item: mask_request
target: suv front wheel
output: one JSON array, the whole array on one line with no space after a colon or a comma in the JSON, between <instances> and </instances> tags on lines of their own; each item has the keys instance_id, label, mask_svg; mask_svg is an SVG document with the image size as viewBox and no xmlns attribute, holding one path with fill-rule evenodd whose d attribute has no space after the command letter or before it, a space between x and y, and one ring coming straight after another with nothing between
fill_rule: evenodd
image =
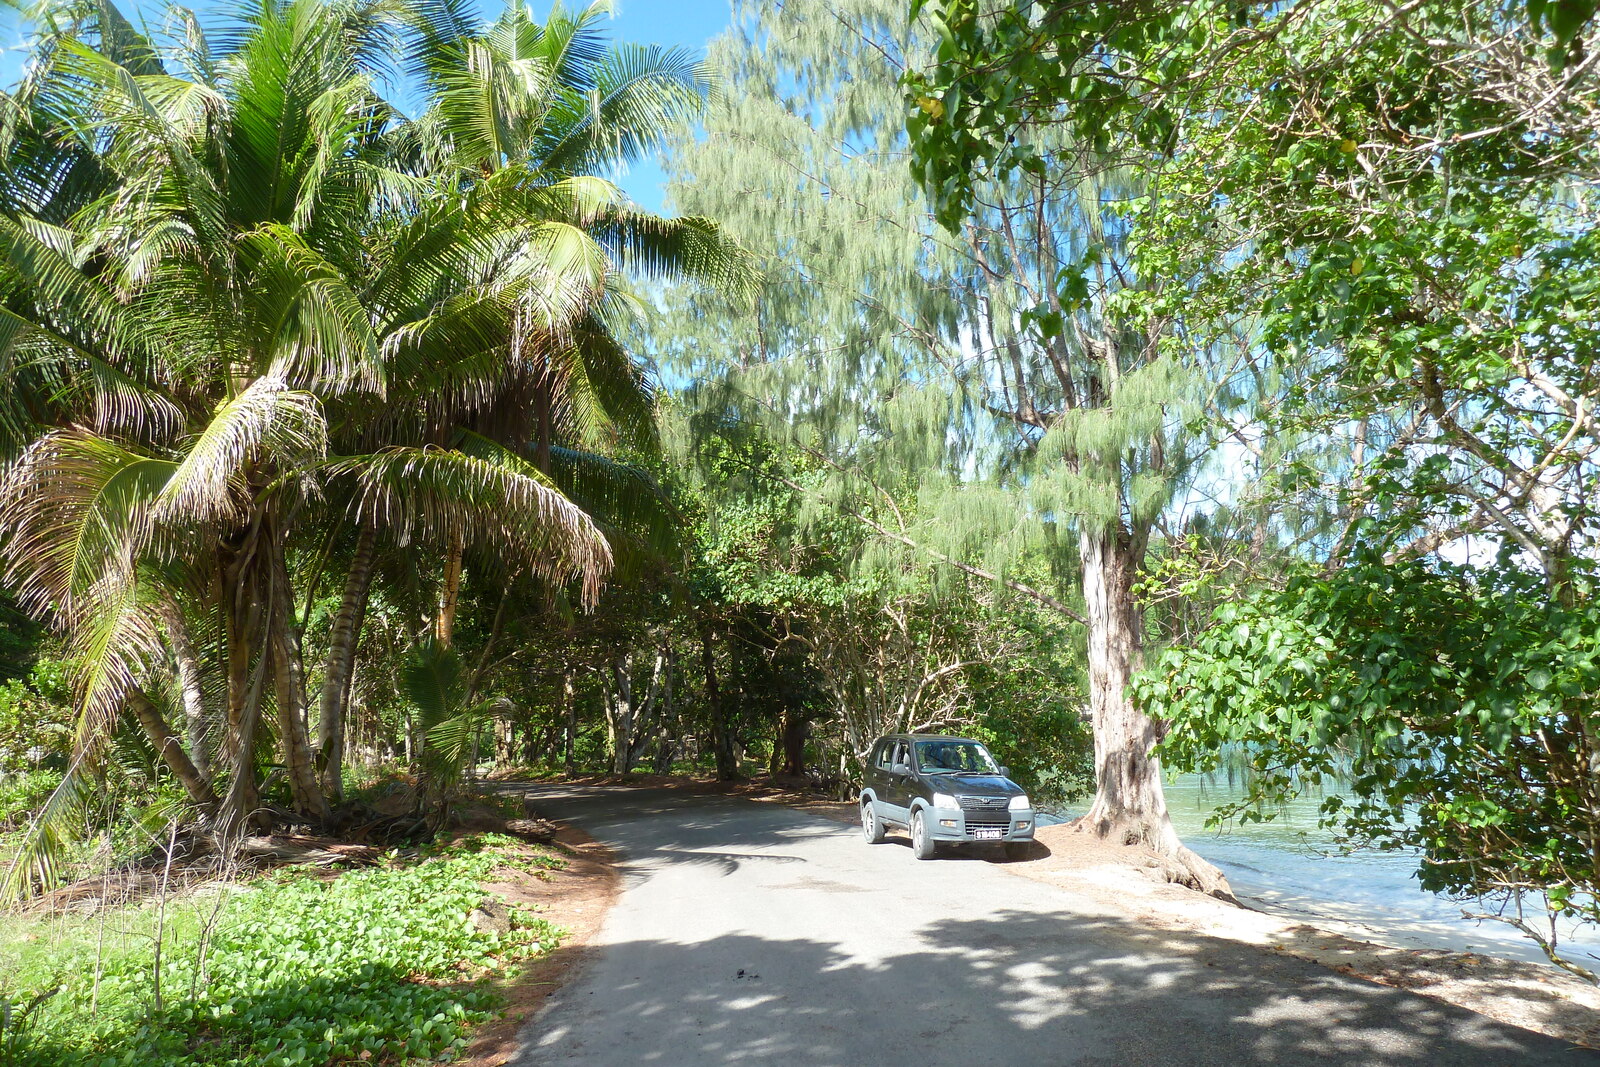
<instances>
[{"instance_id":1,"label":"suv front wheel","mask_svg":"<svg viewBox=\"0 0 1600 1067\"><path fill-rule=\"evenodd\" d=\"M881 821L876 815L874 802L870 800L863 800L861 804L861 826L864 839L871 844L879 844L885 840L885 829Z\"/></svg>"},{"instance_id":2,"label":"suv front wheel","mask_svg":"<svg viewBox=\"0 0 1600 1067\"><path fill-rule=\"evenodd\" d=\"M913 854L918 860L926 860L931 859L935 856L936 844L930 836L927 830L927 809L918 809L912 816L910 829Z\"/></svg>"}]
</instances>

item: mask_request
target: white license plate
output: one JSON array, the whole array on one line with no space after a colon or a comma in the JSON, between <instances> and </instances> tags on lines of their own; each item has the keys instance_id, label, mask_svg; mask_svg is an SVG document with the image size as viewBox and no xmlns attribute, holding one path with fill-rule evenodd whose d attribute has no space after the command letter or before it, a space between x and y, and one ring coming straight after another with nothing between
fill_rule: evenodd
<instances>
[{"instance_id":1,"label":"white license plate","mask_svg":"<svg viewBox=\"0 0 1600 1067\"><path fill-rule=\"evenodd\" d=\"M974 829L974 835L976 839L985 840L997 840L1003 837L1004 831L997 828L992 829L980 828Z\"/></svg>"}]
</instances>

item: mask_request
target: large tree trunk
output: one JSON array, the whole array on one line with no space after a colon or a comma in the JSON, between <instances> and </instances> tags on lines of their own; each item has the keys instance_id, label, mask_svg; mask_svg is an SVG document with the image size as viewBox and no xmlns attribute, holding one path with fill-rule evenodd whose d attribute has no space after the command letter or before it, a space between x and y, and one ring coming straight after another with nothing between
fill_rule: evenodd
<instances>
[{"instance_id":1,"label":"large tree trunk","mask_svg":"<svg viewBox=\"0 0 1600 1067\"><path fill-rule=\"evenodd\" d=\"M1173 826L1165 803L1160 768L1151 751L1163 732L1160 724L1134 707L1127 693L1128 683L1142 661L1142 638L1139 612L1133 589L1142 555L1142 543L1117 526L1098 527L1086 522L1080 536L1082 580L1088 628L1088 667L1097 790L1089 811L1077 822L1080 829L1122 845L1144 845L1175 861L1181 881L1205 892L1230 896L1225 877L1212 865L1183 846Z\"/></svg>"},{"instance_id":2,"label":"large tree trunk","mask_svg":"<svg viewBox=\"0 0 1600 1067\"><path fill-rule=\"evenodd\" d=\"M701 661L704 678L704 687L717 779L723 781L731 781L738 778L738 768L731 727L727 720L726 707L722 697L716 666L715 652L710 625L703 625L701 629Z\"/></svg>"},{"instance_id":3,"label":"large tree trunk","mask_svg":"<svg viewBox=\"0 0 1600 1067\"><path fill-rule=\"evenodd\" d=\"M376 533L374 527L363 525L359 533L339 610L332 623L320 698L317 755L322 790L327 797L337 800L342 796L342 767L345 742L345 723L356 653L374 568Z\"/></svg>"},{"instance_id":4,"label":"large tree trunk","mask_svg":"<svg viewBox=\"0 0 1600 1067\"><path fill-rule=\"evenodd\" d=\"M208 817L218 811L219 801L207 777L203 775L185 751L181 741L168 725L158 709L145 693L135 689L130 695L129 705L138 722L158 754L183 787L190 798Z\"/></svg>"},{"instance_id":5,"label":"large tree trunk","mask_svg":"<svg viewBox=\"0 0 1600 1067\"><path fill-rule=\"evenodd\" d=\"M607 713L613 753L612 770L614 774L623 775L630 773L644 754L652 738L651 726L659 707L668 665L668 656L666 650L658 650L655 656L650 680L644 699L639 699L634 689L631 672L635 657L631 649L613 658L612 666L612 691L607 700Z\"/></svg>"},{"instance_id":6,"label":"large tree trunk","mask_svg":"<svg viewBox=\"0 0 1600 1067\"><path fill-rule=\"evenodd\" d=\"M281 546L274 544L266 547L273 585L272 608L269 618L269 647L271 654L282 756L294 806L301 815L320 821L326 820L329 814L328 804L318 780L307 721L304 674L298 637L293 627L291 588Z\"/></svg>"}]
</instances>

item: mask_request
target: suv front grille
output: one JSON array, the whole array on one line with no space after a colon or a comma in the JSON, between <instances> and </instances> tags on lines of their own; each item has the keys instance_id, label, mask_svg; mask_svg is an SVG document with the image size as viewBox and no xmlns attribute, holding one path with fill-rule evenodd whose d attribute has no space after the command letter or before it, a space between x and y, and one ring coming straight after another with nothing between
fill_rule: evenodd
<instances>
[{"instance_id":1,"label":"suv front grille","mask_svg":"<svg viewBox=\"0 0 1600 1067\"><path fill-rule=\"evenodd\" d=\"M1010 826L1009 797L967 796L958 796L957 799L962 811L967 832L970 836L977 828L991 829L996 828L1006 829Z\"/></svg>"}]
</instances>

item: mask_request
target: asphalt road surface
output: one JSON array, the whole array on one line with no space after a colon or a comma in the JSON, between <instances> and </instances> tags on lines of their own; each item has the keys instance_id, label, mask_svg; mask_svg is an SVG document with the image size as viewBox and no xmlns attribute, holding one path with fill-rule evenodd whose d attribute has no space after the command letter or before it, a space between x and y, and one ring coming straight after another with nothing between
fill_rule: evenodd
<instances>
[{"instance_id":1,"label":"asphalt road surface","mask_svg":"<svg viewBox=\"0 0 1600 1067\"><path fill-rule=\"evenodd\" d=\"M819 1064L845 1067L1059 1065L1425 1065L1600 1065L1599 1055L1404 992L1340 975L1317 965L1218 939L1151 930L1055 888L1007 873L984 859L914 860L903 837L869 847L852 828L778 804L611 787L529 786L527 790L541 814L573 822L622 852L624 889L590 958L528 1025L518 1066L553 1064L624 1065Z\"/></svg>"}]
</instances>

